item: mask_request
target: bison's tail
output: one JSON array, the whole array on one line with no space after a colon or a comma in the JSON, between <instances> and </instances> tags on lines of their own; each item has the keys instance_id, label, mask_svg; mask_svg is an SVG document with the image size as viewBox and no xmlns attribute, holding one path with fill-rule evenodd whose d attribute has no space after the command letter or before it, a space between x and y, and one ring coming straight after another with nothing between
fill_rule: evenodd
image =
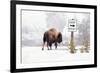
<instances>
[{"instance_id":1,"label":"bison's tail","mask_svg":"<svg viewBox=\"0 0 100 73\"><path fill-rule=\"evenodd\" d=\"M47 33L45 32L43 36L43 46L42 50L44 50L44 46L46 41Z\"/></svg>"},{"instance_id":2,"label":"bison's tail","mask_svg":"<svg viewBox=\"0 0 100 73\"><path fill-rule=\"evenodd\" d=\"M43 38L43 43L45 43L47 39L47 33L45 31Z\"/></svg>"}]
</instances>

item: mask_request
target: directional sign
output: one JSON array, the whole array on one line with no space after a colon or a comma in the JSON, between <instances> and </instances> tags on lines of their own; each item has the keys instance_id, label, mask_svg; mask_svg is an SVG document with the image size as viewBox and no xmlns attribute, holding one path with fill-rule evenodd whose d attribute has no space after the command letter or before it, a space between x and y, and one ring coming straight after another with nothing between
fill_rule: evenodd
<instances>
[{"instance_id":1,"label":"directional sign","mask_svg":"<svg viewBox=\"0 0 100 73\"><path fill-rule=\"evenodd\" d=\"M71 33L71 31L75 32L76 30L76 19L69 19L68 22L68 29Z\"/></svg>"}]
</instances>

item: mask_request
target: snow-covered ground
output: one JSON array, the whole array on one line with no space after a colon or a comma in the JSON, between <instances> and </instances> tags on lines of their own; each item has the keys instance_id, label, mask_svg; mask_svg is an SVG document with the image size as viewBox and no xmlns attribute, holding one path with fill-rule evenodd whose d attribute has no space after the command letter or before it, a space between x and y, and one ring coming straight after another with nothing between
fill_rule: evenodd
<instances>
[{"instance_id":1,"label":"snow-covered ground","mask_svg":"<svg viewBox=\"0 0 100 73\"><path fill-rule=\"evenodd\" d=\"M83 64L87 63L85 64L91 63L89 64L93 63L93 50L89 50L91 51L88 53L81 53L79 49L78 49L76 53L73 54L69 52L71 51L66 47L58 47L56 51L54 47L53 46L53 50L47 50L46 46L42 52L42 47L23 47L22 50L22 62L23 64L27 64L42 63L52 63L56 62L54 63L59 62L66 62L67 63L74 62L74 64L78 64L78 61L80 65L82 61L82 65ZM78 46L77 48L79 48ZM69 63L68 65L70 65Z\"/></svg>"}]
</instances>

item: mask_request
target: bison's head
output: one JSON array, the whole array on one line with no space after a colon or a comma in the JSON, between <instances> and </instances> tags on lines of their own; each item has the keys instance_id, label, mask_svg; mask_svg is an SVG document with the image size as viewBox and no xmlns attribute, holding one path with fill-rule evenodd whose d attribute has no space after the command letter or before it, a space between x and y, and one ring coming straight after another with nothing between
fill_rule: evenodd
<instances>
[{"instance_id":1,"label":"bison's head","mask_svg":"<svg viewBox=\"0 0 100 73\"><path fill-rule=\"evenodd\" d=\"M61 32L58 33L57 42L60 43L62 42L62 36Z\"/></svg>"}]
</instances>

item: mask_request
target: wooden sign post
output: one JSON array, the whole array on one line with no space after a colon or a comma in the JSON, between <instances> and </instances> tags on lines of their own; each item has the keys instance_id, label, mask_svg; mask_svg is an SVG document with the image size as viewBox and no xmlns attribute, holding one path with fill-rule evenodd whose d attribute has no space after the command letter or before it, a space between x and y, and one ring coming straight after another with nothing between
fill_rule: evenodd
<instances>
[{"instance_id":1,"label":"wooden sign post","mask_svg":"<svg viewBox=\"0 0 100 73\"><path fill-rule=\"evenodd\" d=\"M74 33L76 30L76 19L69 19L68 22L68 29L70 33L71 31L71 38L69 48L71 53L75 53L75 48L74 37Z\"/></svg>"}]
</instances>

